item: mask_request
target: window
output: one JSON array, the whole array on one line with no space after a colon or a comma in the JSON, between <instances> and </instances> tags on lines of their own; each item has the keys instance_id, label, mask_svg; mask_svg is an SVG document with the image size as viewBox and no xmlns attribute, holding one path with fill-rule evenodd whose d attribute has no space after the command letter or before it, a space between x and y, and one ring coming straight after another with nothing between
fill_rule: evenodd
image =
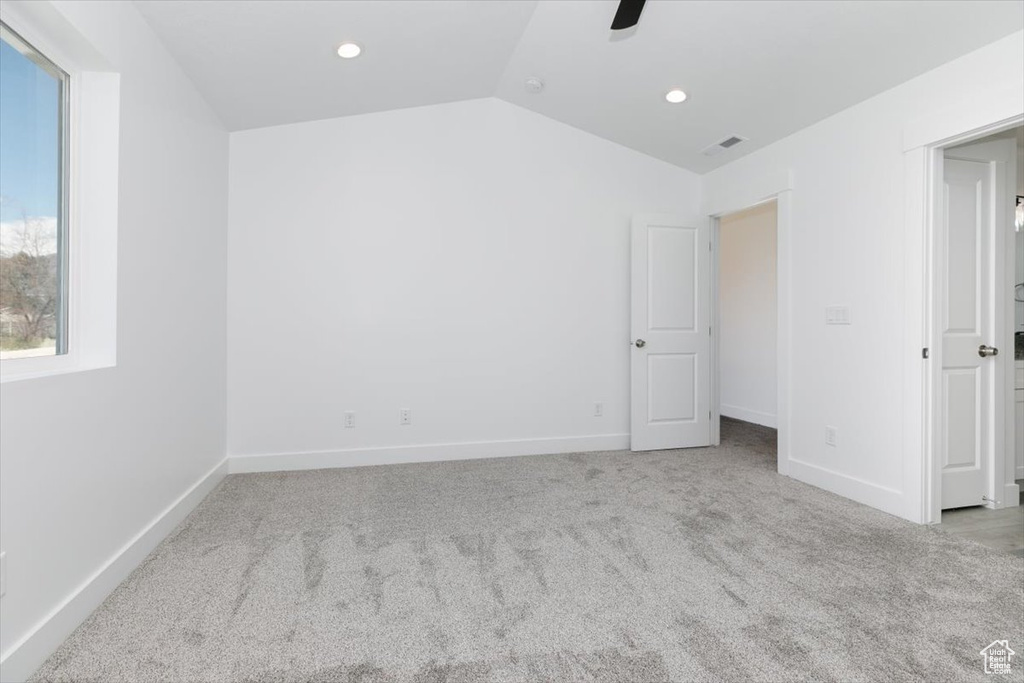
<instances>
[{"instance_id":1,"label":"window","mask_svg":"<svg viewBox=\"0 0 1024 683\"><path fill-rule=\"evenodd\" d=\"M5 24L0 23L0 360L67 354L68 338L68 176L68 75Z\"/></svg>"},{"instance_id":2,"label":"window","mask_svg":"<svg viewBox=\"0 0 1024 683\"><path fill-rule=\"evenodd\" d=\"M115 367L117 359L117 256L120 114L120 75L113 64L67 18L44 2L0 2L0 314L0 383L30 381L36 378Z\"/></svg>"}]
</instances>

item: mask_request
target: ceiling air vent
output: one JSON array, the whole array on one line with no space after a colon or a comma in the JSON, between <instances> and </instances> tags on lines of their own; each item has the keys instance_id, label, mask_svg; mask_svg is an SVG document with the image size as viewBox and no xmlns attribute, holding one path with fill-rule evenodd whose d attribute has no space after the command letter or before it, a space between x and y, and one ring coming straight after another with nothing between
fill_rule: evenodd
<instances>
[{"instance_id":1,"label":"ceiling air vent","mask_svg":"<svg viewBox=\"0 0 1024 683\"><path fill-rule=\"evenodd\" d=\"M706 156L714 156L739 144L747 140L748 139L740 136L733 135L722 140L702 150L702 154Z\"/></svg>"}]
</instances>

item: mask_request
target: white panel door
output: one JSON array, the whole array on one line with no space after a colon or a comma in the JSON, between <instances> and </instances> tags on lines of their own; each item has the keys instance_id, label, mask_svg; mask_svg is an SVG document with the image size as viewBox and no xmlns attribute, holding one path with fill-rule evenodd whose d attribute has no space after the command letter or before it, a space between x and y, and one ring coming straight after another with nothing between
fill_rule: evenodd
<instances>
[{"instance_id":1,"label":"white panel door","mask_svg":"<svg viewBox=\"0 0 1024 683\"><path fill-rule=\"evenodd\" d=\"M944 259L942 323L943 337L941 395L942 442L939 453L942 476L941 505L943 509L982 505L990 474L993 444L994 362L985 349L991 343L994 309L993 295L994 227L991 206L991 175L989 163L946 159L944 166L944 217L942 234Z\"/></svg>"},{"instance_id":2,"label":"white panel door","mask_svg":"<svg viewBox=\"0 0 1024 683\"><path fill-rule=\"evenodd\" d=\"M662 216L640 216L634 219L632 229L631 367L631 447L633 451L706 446L711 444L710 395L710 229L707 220Z\"/></svg>"}]
</instances>

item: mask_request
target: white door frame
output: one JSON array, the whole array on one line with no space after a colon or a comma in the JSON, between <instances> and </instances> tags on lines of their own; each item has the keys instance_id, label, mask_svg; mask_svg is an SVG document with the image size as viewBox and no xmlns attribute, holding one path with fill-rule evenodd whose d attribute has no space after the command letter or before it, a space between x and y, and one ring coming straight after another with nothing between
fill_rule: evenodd
<instances>
[{"instance_id":1,"label":"white door frame","mask_svg":"<svg viewBox=\"0 0 1024 683\"><path fill-rule=\"evenodd\" d=\"M777 414L778 448L777 465L779 474L788 475L790 470L791 398L792 336L791 326L792 316L792 272L791 258L793 183L792 172L781 170L745 185L725 188L720 196L708 197L702 214L707 215L710 222L713 257L711 269L712 325L711 364L712 445L720 445L720 316L719 293L720 223L722 217L774 200L777 207L777 262L776 267L777 289Z\"/></svg>"},{"instance_id":2,"label":"white door frame","mask_svg":"<svg viewBox=\"0 0 1024 683\"><path fill-rule=\"evenodd\" d=\"M983 137L1021 124L1024 120L1024 84L1014 85L974 94L970 100L907 124L904 134L906 209L906 229L904 233L905 261L904 344L901 351L908 360L904 373L904 474L907 518L924 523L938 523L941 518L941 470L938 456L941 444L935 404L941 387L941 340L938 277L935 246L942 193L940 186L944 148ZM1012 325L1005 325L1009 333L997 342L999 349L1013 354ZM1004 444L1012 448L1015 441L1013 420L1005 420ZM1016 495L1017 486L1011 482L995 493L996 498L1005 502L1008 496ZM1004 481L1004 467L992 466L995 481ZM1013 363L1005 362L1009 387L1013 387ZM1001 313L1013 318L1012 299ZM1011 395L1003 408L1009 410ZM927 347L929 359L921 357ZM1013 250L1008 250L1007 258L1013 258Z\"/></svg>"}]
</instances>

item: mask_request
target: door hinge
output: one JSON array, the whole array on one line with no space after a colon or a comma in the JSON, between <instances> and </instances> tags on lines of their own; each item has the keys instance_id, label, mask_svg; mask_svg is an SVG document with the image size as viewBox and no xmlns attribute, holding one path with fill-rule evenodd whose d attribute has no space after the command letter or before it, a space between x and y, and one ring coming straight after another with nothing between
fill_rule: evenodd
<instances>
[{"instance_id":1,"label":"door hinge","mask_svg":"<svg viewBox=\"0 0 1024 683\"><path fill-rule=\"evenodd\" d=\"M930 353L929 348L926 347L922 349L922 358L925 359L929 359L930 355Z\"/></svg>"}]
</instances>

